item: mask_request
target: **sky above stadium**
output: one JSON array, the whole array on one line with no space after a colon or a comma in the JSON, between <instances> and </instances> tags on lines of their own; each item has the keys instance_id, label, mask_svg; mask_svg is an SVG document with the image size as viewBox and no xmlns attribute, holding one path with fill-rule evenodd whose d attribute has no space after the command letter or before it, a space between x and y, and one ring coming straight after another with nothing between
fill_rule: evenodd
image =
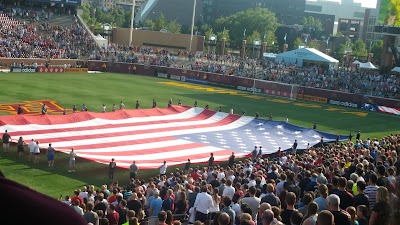
<instances>
[{"instance_id":1,"label":"sky above stadium","mask_svg":"<svg viewBox=\"0 0 400 225\"><path fill-rule=\"evenodd\" d=\"M375 8L377 3L377 0L353 0L354 1L352 2L361 3L363 7ZM342 2L342 0L307 0L310 1L327 1L338 2Z\"/></svg>"}]
</instances>

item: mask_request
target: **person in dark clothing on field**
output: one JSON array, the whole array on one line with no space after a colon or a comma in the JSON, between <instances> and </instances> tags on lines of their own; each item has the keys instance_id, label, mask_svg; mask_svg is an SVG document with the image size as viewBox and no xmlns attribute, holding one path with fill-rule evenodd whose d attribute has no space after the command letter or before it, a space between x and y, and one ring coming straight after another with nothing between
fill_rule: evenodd
<instances>
[{"instance_id":1,"label":"person in dark clothing on field","mask_svg":"<svg viewBox=\"0 0 400 225\"><path fill-rule=\"evenodd\" d=\"M19 115L23 113L23 109L22 109L21 105L19 105L17 111L18 116Z\"/></svg>"}]
</instances>

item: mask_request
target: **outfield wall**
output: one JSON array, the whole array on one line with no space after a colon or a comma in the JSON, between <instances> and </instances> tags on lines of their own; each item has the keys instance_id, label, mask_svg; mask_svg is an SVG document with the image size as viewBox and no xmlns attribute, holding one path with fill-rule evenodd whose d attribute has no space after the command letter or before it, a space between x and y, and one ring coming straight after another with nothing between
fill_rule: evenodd
<instances>
[{"instance_id":1,"label":"outfield wall","mask_svg":"<svg viewBox=\"0 0 400 225\"><path fill-rule=\"evenodd\" d=\"M373 109L378 109L380 106L392 108L395 110L400 110L400 101L398 100L374 97L336 91L300 86L299 87L292 85L273 82L262 80L256 80L254 93L264 94L288 98L295 98L303 100L327 104L337 105L355 108L360 108L375 111L381 110L374 110L365 106L370 104L377 106ZM199 71L144 65L135 64L136 69L135 74L158 77L186 82L211 85L213 86L222 87L244 91L253 92L254 79L252 79ZM112 63L100 61L89 61L88 66L90 71L102 71L102 64L107 63L106 71L118 73L132 73L128 68L133 65L129 63Z\"/></svg>"},{"instance_id":2,"label":"outfield wall","mask_svg":"<svg viewBox=\"0 0 400 225\"><path fill-rule=\"evenodd\" d=\"M58 66L66 64L71 64L69 65L75 66L79 60L80 62L83 60L75 59L49 59L51 60L40 58L1 58L0 63L0 67L5 67L10 68L13 63L22 63L22 62L27 66L34 64L32 63L36 63L39 65L45 65L46 61L50 61L50 66Z\"/></svg>"}]
</instances>

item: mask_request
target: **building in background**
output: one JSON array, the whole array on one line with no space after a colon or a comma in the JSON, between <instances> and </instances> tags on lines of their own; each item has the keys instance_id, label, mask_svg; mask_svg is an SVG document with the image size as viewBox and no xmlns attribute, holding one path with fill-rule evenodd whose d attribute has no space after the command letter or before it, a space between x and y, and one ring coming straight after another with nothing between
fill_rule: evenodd
<instances>
[{"instance_id":1,"label":"building in background","mask_svg":"<svg viewBox=\"0 0 400 225\"><path fill-rule=\"evenodd\" d=\"M382 38L382 36L378 34L374 33L375 26L378 25L381 5L381 0L377 0L377 7L374 9L366 9L365 11L364 24L362 34L362 38L367 45L368 48L371 48L374 43L378 40Z\"/></svg>"},{"instance_id":2,"label":"building in background","mask_svg":"<svg viewBox=\"0 0 400 225\"><path fill-rule=\"evenodd\" d=\"M339 23L339 19L346 19L350 21L355 21L360 20L360 26L362 27L364 22L365 12L367 8L360 3L356 3L351 0L342 0L341 2L325 0L307 0L305 8L306 13L322 14L331 15L335 15L335 19L332 33L335 34L338 30Z\"/></svg>"},{"instance_id":3,"label":"building in background","mask_svg":"<svg viewBox=\"0 0 400 225\"><path fill-rule=\"evenodd\" d=\"M351 39L355 40L359 38L361 38L362 24L363 20L359 19L339 18L338 21L338 25L337 32L339 32L343 35L350 38Z\"/></svg>"}]
</instances>

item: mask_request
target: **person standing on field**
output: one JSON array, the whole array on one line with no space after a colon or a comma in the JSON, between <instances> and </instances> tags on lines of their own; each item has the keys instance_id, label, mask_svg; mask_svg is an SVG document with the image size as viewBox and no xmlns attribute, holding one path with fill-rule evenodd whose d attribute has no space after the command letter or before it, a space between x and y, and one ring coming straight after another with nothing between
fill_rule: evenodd
<instances>
[{"instance_id":1,"label":"person standing on field","mask_svg":"<svg viewBox=\"0 0 400 225\"><path fill-rule=\"evenodd\" d=\"M17 150L19 157L23 157L24 151L24 145L26 144L22 137L20 137L17 144Z\"/></svg>"},{"instance_id":2,"label":"person standing on field","mask_svg":"<svg viewBox=\"0 0 400 225\"><path fill-rule=\"evenodd\" d=\"M31 157L33 161L34 159L34 149L36 144L34 140L35 139L31 139L31 141L28 146L29 148L29 152L28 161L31 161Z\"/></svg>"},{"instance_id":3,"label":"person standing on field","mask_svg":"<svg viewBox=\"0 0 400 225\"><path fill-rule=\"evenodd\" d=\"M48 167L51 168L49 167L54 167L55 150L52 146L51 142L50 144L49 142L49 146L47 150L47 151Z\"/></svg>"},{"instance_id":4,"label":"person standing on field","mask_svg":"<svg viewBox=\"0 0 400 225\"><path fill-rule=\"evenodd\" d=\"M116 166L116 163L114 158L112 158L110 163L109 164L109 178L111 181L114 177L114 174Z\"/></svg>"},{"instance_id":5,"label":"person standing on field","mask_svg":"<svg viewBox=\"0 0 400 225\"><path fill-rule=\"evenodd\" d=\"M69 154L69 168L68 172L75 172L76 158L77 155L76 154L74 151L74 148L72 148Z\"/></svg>"},{"instance_id":6,"label":"person standing on field","mask_svg":"<svg viewBox=\"0 0 400 225\"><path fill-rule=\"evenodd\" d=\"M133 162L130 166L130 179L136 179L137 172L138 170L138 166L137 166L135 161L133 161Z\"/></svg>"},{"instance_id":7,"label":"person standing on field","mask_svg":"<svg viewBox=\"0 0 400 225\"><path fill-rule=\"evenodd\" d=\"M6 154L8 152L10 143L11 137L6 129L5 132L2 137L3 145L3 149Z\"/></svg>"},{"instance_id":8,"label":"person standing on field","mask_svg":"<svg viewBox=\"0 0 400 225\"><path fill-rule=\"evenodd\" d=\"M39 141L36 141L36 144L34 148L34 163L39 163L40 161L40 150Z\"/></svg>"}]
</instances>

